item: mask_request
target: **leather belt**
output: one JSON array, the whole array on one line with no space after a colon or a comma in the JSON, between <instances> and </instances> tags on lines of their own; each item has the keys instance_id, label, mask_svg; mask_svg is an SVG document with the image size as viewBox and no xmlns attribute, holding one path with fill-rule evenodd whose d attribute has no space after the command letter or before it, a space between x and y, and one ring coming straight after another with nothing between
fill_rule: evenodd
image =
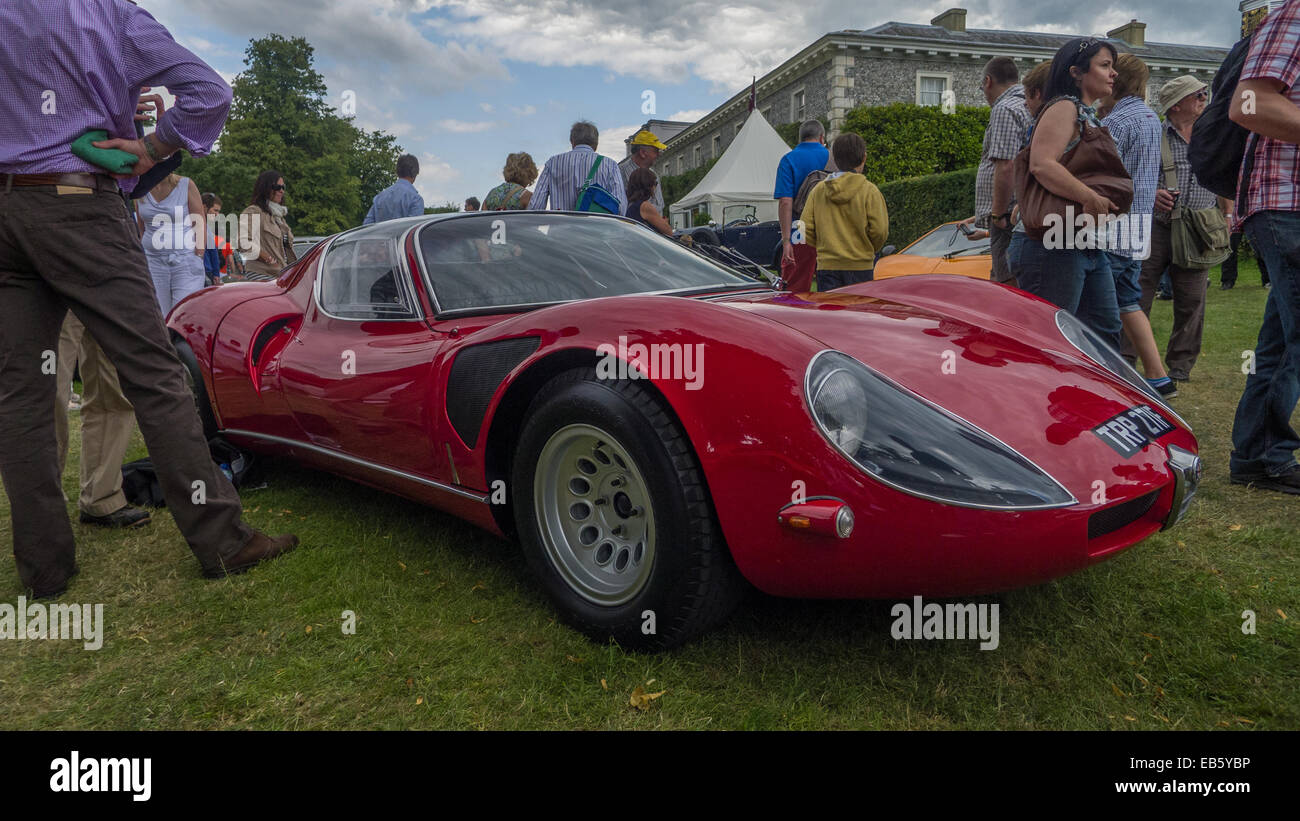
<instances>
[{"instance_id":1,"label":"leather belt","mask_svg":"<svg viewBox=\"0 0 1300 821\"><path fill-rule=\"evenodd\" d=\"M5 190L15 187L50 186L70 186L88 188L95 190L118 190L117 181L110 176L90 173L50 173L48 174L10 174L0 175Z\"/></svg>"}]
</instances>

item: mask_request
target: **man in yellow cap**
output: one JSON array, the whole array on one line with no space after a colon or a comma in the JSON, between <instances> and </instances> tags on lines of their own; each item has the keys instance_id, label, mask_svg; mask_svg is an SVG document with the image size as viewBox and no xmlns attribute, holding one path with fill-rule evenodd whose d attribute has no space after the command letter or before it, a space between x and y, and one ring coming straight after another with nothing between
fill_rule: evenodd
<instances>
[{"instance_id":1,"label":"man in yellow cap","mask_svg":"<svg viewBox=\"0 0 1300 821\"><path fill-rule=\"evenodd\" d=\"M622 174L626 191L631 174L639 168L651 169L666 146L651 131L642 129L630 141L630 155L618 164ZM656 185L650 201L663 213L664 209L664 202L662 194L662 185Z\"/></svg>"}]
</instances>

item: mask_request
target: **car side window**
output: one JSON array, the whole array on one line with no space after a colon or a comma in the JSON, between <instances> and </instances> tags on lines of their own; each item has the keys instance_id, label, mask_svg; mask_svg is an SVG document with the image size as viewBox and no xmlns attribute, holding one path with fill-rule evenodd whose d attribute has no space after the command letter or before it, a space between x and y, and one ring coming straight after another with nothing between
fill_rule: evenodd
<instances>
[{"instance_id":1,"label":"car side window","mask_svg":"<svg viewBox=\"0 0 1300 821\"><path fill-rule=\"evenodd\" d=\"M330 248L323 263L320 287L320 305L326 312L336 317L352 319L415 319L414 300L407 278L401 267L395 243L387 237L338 242Z\"/></svg>"}]
</instances>

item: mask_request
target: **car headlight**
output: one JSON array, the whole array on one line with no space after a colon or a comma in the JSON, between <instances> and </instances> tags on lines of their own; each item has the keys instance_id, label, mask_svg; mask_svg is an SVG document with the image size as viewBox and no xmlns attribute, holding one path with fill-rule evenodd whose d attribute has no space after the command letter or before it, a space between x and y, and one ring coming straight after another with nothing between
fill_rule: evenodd
<instances>
[{"instance_id":1,"label":"car headlight","mask_svg":"<svg viewBox=\"0 0 1300 821\"><path fill-rule=\"evenodd\" d=\"M1008 446L978 428L901 387L841 352L826 350L814 357L808 368L804 385L807 401L817 425L832 445L862 470L887 485L907 493L958 506L1004 509L1033 509L1066 506L1077 501L1059 482Z\"/></svg>"},{"instance_id":2,"label":"car headlight","mask_svg":"<svg viewBox=\"0 0 1300 821\"><path fill-rule=\"evenodd\" d=\"M1075 316L1062 309L1057 311L1055 316L1057 327L1068 342L1081 352L1142 392L1179 421L1185 427L1191 428L1165 401L1163 397L1126 361L1120 353Z\"/></svg>"},{"instance_id":3,"label":"car headlight","mask_svg":"<svg viewBox=\"0 0 1300 821\"><path fill-rule=\"evenodd\" d=\"M826 368L819 373L817 381L810 384L809 400L815 417L819 420L827 437L840 449L849 453L855 452L862 446L867 426L867 396L859 380L844 367Z\"/></svg>"}]
</instances>

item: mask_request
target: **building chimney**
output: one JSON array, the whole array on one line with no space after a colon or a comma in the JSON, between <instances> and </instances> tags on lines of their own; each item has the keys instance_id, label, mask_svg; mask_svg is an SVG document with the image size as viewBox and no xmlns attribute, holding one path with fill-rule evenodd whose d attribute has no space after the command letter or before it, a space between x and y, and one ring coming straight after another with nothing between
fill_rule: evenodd
<instances>
[{"instance_id":1,"label":"building chimney","mask_svg":"<svg viewBox=\"0 0 1300 821\"><path fill-rule=\"evenodd\" d=\"M952 8L942 13L931 20L929 24L940 26L950 31L957 32L966 32L966 18L967 10L962 8Z\"/></svg>"},{"instance_id":2,"label":"building chimney","mask_svg":"<svg viewBox=\"0 0 1300 821\"><path fill-rule=\"evenodd\" d=\"M1146 24L1132 18L1130 22L1107 32L1107 37L1120 40L1135 48L1143 47L1145 43L1145 32Z\"/></svg>"}]
</instances>

